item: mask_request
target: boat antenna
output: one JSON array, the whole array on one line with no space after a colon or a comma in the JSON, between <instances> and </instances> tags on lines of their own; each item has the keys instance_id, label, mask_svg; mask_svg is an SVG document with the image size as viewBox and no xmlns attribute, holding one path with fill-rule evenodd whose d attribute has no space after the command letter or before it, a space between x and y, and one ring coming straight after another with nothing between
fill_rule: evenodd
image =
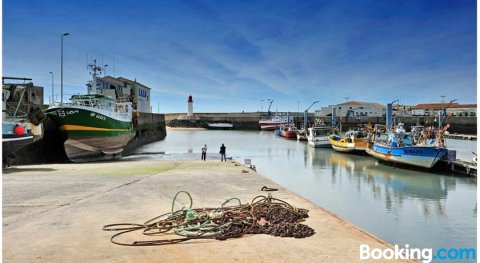
<instances>
[{"instance_id":1,"label":"boat antenna","mask_svg":"<svg viewBox=\"0 0 480 263\"><path fill-rule=\"evenodd\" d=\"M102 68L96 64L96 59L94 59L93 62L94 62L93 64L89 64L88 67L91 71L90 73L92 76L92 84L88 92L90 95L92 91L96 89L96 85L97 77L98 74L101 74Z\"/></svg>"},{"instance_id":2,"label":"boat antenna","mask_svg":"<svg viewBox=\"0 0 480 263\"><path fill-rule=\"evenodd\" d=\"M96 65L96 59L93 59L94 63L93 64L89 64L88 67L91 71L90 74L95 77L97 76L97 70L99 75L100 74L101 74L102 69L101 67Z\"/></svg>"}]
</instances>

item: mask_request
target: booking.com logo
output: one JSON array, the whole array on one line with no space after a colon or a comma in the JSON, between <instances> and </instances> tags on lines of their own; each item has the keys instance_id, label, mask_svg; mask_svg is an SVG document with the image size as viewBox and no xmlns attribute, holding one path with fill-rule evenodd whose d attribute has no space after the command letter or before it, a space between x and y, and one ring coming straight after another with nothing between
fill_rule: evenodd
<instances>
[{"instance_id":1,"label":"booking.com logo","mask_svg":"<svg viewBox=\"0 0 480 263\"><path fill-rule=\"evenodd\" d=\"M402 249L397 245L392 248L383 249L375 248L371 249L369 245L362 244L360 247L360 260L367 259L382 260L405 259L420 260L424 263L428 263L434 260L476 260L476 249L472 248L439 248L434 252L432 248L410 248L407 243Z\"/></svg>"}]
</instances>

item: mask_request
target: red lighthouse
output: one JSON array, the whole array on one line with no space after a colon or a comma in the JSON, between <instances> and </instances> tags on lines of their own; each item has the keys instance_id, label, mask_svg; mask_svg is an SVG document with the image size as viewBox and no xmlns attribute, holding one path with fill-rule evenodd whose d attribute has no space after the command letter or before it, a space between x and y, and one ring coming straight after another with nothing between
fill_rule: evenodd
<instances>
[{"instance_id":1,"label":"red lighthouse","mask_svg":"<svg viewBox=\"0 0 480 263\"><path fill-rule=\"evenodd\" d=\"M193 100L192 95L190 95L187 102L188 102L188 110L187 117L193 117Z\"/></svg>"}]
</instances>

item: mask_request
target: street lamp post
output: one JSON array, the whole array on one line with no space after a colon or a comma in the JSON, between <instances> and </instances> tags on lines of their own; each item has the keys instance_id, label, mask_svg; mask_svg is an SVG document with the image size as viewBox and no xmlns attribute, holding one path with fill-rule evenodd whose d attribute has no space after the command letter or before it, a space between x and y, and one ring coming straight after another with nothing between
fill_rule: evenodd
<instances>
[{"instance_id":1,"label":"street lamp post","mask_svg":"<svg viewBox=\"0 0 480 263\"><path fill-rule=\"evenodd\" d=\"M104 76L106 76L106 75L108 64L105 64L104 67Z\"/></svg>"},{"instance_id":2,"label":"street lamp post","mask_svg":"<svg viewBox=\"0 0 480 263\"><path fill-rule=\"evenodd\" d=\"M387 104L386 111L386 125L387 127L391 127L392 126L393 112L393 104L395 103L399 103L399 100L395 100L390 103ZM393 127L395 125L394 121L393 123Z\"/></svg>"},{"instance_id":3,"label":"street lamp post","mask_svg":"<svg viewBox=\"0 0 480 263\"><path fill-rule=\"evenodd\" d=\"M299 111L299 102L301 101L297 100L297 120L296 124L298 128L299 124L300 114Z\"/></svg>"},{"instance_id":4,"label":"street lamp post","mask_svg":"<svg viewBox=\"0 0 480 263\"><path fill-rule=\"evenodd\" d=\"M443 105L443 109L439 111L438 116L439 120L438 124L438 128L441 129L443 124L443 117L447 115L447 108L451 106L450 105L454 102L458 100L456 99L452 99L454 100L451 100L447 106Z\"/></svg>"},{"instance_id":5,"label":"street lamp post","mask_svg":"<svg viewBox=\"0 0 480 263\"><path fill-rule=\"evenodd\" d=\"M61 35L61 104L63 104L63 41L64 37L69 35L69 33L65 33Z\"/></svg>"},{"instance_id":6,"label":"street lamp post","mask_svg":"<svg viewBox=\"0 0 480 263\"><path fill-rule=\"evenodd\" d=\"M54 104L54 76L53 72L48 72L51 74L52 80L52 89L51 100L51 104Z\"/></svg>"}]
</instances>

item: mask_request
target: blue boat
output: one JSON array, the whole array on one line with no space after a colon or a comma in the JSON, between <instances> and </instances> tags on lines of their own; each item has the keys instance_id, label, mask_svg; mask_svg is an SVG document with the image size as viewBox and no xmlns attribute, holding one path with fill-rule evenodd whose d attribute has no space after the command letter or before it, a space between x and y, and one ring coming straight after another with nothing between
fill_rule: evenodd
<instances>
[{"instance_id":1,"label":"blue boat","mask_svg":"<svg viewBox=\"0 0 480 263\"><path fill-rule=\"evenodd\" d=\"M276 136L281 136L281 131L280 126L277 126L274 131Z\"/></svg>"},{"instance_id":2,"label":"blue boat","mask_svg":"<svg viewBox=\"0 0 480 263\"><path fill-rule=\"evenodd\" d=\"M441 147L434 142L441 140L435 139L428 140L428 143L415 143L410 133L406 133L402 126L394 131L389 131L386 138L378 138L366 148L366 152L370 155L380 160L388 162L408 165L426 168L431 168L441 159L448 154L448 149Z\"/></svg>"}]
</instances>

